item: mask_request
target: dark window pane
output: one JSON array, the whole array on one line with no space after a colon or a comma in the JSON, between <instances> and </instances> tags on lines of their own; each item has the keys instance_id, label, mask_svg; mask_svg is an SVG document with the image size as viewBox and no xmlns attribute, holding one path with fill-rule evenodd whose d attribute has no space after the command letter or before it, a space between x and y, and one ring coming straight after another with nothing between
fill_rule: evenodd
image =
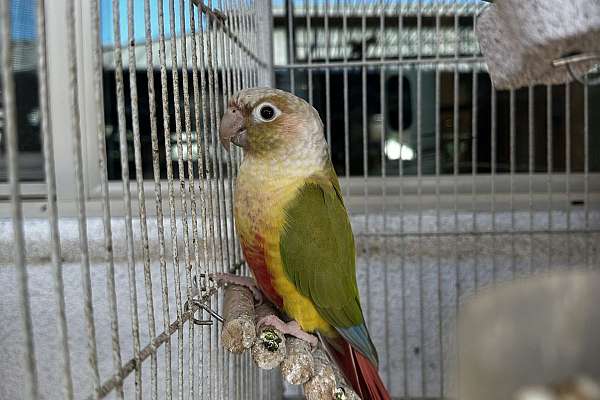
<instances>
[{"instance_id":1,"label":"dark window pane","mask_svg":"<svg viewBox=\"0 0 600 400\"><path fill-rule=\"evenodd\" d=\"M589 86L588 123L584 118L584 89L579 83L571 83L570 90L569 122L564 85L553 86L550 100L545 85L534 89L533 116L529 112L529 92L527 88L516 90L514 96L514 141L511 143L511 96L509 91L496 92L495 122L491 108L493 87L484 65L460 60L480 55L473 24L476 8L459 10L457 33L451 7L443 5L443 17L437 22L433 15L422 15L420 32L414 10L410 11L410 1L387 4L381 33L381 16L374 13L363 18L363 5L350 4L329 14L327 30L321 14L312 12L309 35L305 7L306 3L293 1L293 17L289 14L288 3L280 3L274 10L274 56L276 67L276 86L291 91L293 76L295 94L307 99L311 97L325 124L330 126L332 159L337 172L345 176L347 163L350 175L359 176L366 172L375 176L383 174L382 151L387 175L398 175L401 167L403 175L433 175L438 169L441 174L509 173L513 166L516 173L527 173L530 169L529 153L533 150L532 172L543 173L550 171L557 173L584 171L586 122L589 134L589 171L600 172L600 159L594 155L600 153L600 137L594 134L600 128L600 114L592 112L600 107L600 87ZM348 127L346 132L344 117L344 73L347 77L348 111ZM308 69L286 67L292 60L295 64L314 63L328 66ZM330 107L325 98L327 72L330 78ZM431 64L410 64L418 57L431 60ZM567 167L567 135L570 131L570 165ZM457 63L438 60L456 56L460 57ZM402 92L399 100L399 71L402 70ZM548 127L547 102L553 107ZM403 4L404 13L399 15L398 3ZM548 165L549 139L552 163ZM330 112L329 124L325 121L328 108ZM530 126L533 148L529 148ZM363 65L366 71L363 94ZM309 95L309 74L313 92ZM384 94L381 85L382 74L384 78ZM402 114L402 132L398 129ZM478 84L474 93L474 80Z\"/></svg>"},{"instance_id":2,"label":"dark window pane","mask_svg":"<svg viewBox=\"0 0 600 400\"><path fill-rule=\"evenodd\" d=\"M187 133L184 109L183 72L181 65L181 42L178 43L178 97L174 95L173 78L174 71L171 65L171 29L169 23L170 15L168 2L163 2L165 31L167 70L167 96L169 125L165 135L159 53L158 14L156 7L151 7L151 22L153 62L153 73L160 172L161 179L166 179L166 163L170 161L176 180L179 176L175 107L177 101L180 111L182 157L184 161L184 176L188 176L188 149L191 145L194 174L198 176L198 158L206 145L211 155L219 144L196 133L196 106L193 89L192 72L192 57L188 48L187 59L188 89L191 131ZM110 180L120 180L122 176L116 82L116 67L114 59L114 42L111 0L100 0L101 37L104 63L103 72L105 125L106 136L108 176ZM148 85L144 16L143 2L134 2L135 52L136 69L135 76L138 98L138 124L140 135L141 168L144 179L154 179L152 152L150 103ZM134 130L133 109L130 92L129 54L127 44L128 38L125 3L121 2L120 13L123 71L124 116L128 154L127 155L130 180L136 178L133 131ZM180 7L175 5L175 35L181 38ZM191 40L190 36L189 16L186 11L186 30L188 47ZM220 88L224 87L223 76L217 71L215 76ZM203 133L212 131L204 128L204 119L200 114L200 128ZM167 155L165 139L170 143L170 151ZM222 99L217 97L216 101L222 104ZM151 0L151 4L156 6L155 1Z\"/></svg>"},{"instance_id":3,"label":"dark window pane","mask_svg":"<svg viewBox=\"0 0 600 400\"><path fill-rule=\"evenodd\" d=\"M38 96L37 63L36 1L26 0L10 0L11 12L11 33L13 72L13 76L15 84L16 108L16 117L19 157L19 174L21 181L44 181L43 157L41 147L39 100ZM6 138L5 134L6 118L3 101L0 95L0 182L6 182L8 178L8 172L6 162ZM0 92L4 89L0 81Z\"/></svg>"},{"instance_id":4,"label":"dark window pane","mask_svg":"<svg viewBox=\"0 0 600 400\"><path fill-rule=\"evenodd\" d=\"M529 116L529 90L516 90L514 98L514 160L511 160L510 92L504 90L496 94L496 120L492 121L492 86L484 64L440 62L435 58L479 56L479 49L473 26L474 16L461 11L456 36L453 16L440 18L438 28L434 16L423 16L420 35L416 16L407 11L400 17L397 8L391 8L384 20L384 34L380 35L380 16L367 16L363 50L361 6L328 15L328 41L323 18L315 16L311 21L312 34L308 35L303 3L294 1L294 19L284 13L287 2L275 1L273 36L275 63L280 66L293 61L298 64L313 63L329 63L327 67L310 69L294 68L276 68L276 87L291 91L293 77L295 93L308 100L311 81L313 104L330 130L332 161L338 174L345 175L347 165L351 176L374 175L417 175L419 171L424 175L442 174L509 173L513 164L516 173L529 173L530 129L532 125L533 159L532 172L544 173L550 170L559 174L567 170L566 133L570 131L571 172L584 171L584 135L583 90L580 84L571 84L570 109L570 130L566 126L565 85L554 87L552 99L547 98L546 87L535 87L533 115ZM121 169L112 28L112 1L101 0L102 39L104 48L104 94L109 179L121 179ZM166 161L172 162L174 176L178 176L175 104L170 56L169 8L165 6L165 26L167 43L169 126L165 135L163 125L160 73L158 69L158 17L156 8L151 9L157 127L161 178L166 178ZM145 179L153 178L148 88L142 3L135 2L135 46L142 170ZM600 105L600 87L589 87L589 169L593 172L600 171L600 163L595 155L600 151L600 139L594 134L600 127L599 114L591 112ZM123 45L125 117L130 178L134 178L132 105L129 92L128 47ZM194 161L198 157L196 144L209 147L209 152L214 152L215 144L195 132L194 98L190 79L190 105L192 132L186 134L182 110L181 119L183 158L187 159L187 146L192 145ZM121 41L127 44L126 8L121 1ZM183 87L180 67L178 103L183 111ZM175 34L180 36L179 7L175 7ZM551 127L547 126L547 101L552 103ZM548 165L548 131L551 136L552 166ZM431 60L431 64L410 64L417 57ZM363 57L367 64L365 68L366 90L363 94ZM290 20L294 22L290 47L288 32ZM165 150L165 136L172 146L169 155ZM218 71L215 76L222 88L222 77ZM401 66L394 62L401 57L405 61ZM344 87L349 101L344 105ZM327 81L330 97L327 104ZM495 127L495 143L491 142ZM354 64L344 66L346 60Z\"/></svg>"}]
</instances>

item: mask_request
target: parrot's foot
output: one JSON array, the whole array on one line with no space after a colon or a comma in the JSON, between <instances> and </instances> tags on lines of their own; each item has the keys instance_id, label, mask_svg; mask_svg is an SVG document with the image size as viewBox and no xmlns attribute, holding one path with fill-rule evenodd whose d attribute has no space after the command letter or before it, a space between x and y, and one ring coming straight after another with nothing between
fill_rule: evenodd
<instances>
[{"instance_id":1,"label":"parrot's foot","mask_svg":"<svg viewBox=\"0 0 600 400\"><path fill-rule=\"evenodd\" d=\"M230 284L242 286L248 288L252 293L256 302L258 303L262 303L263 297L261 292L253 278L226 273L215 273L210 275L210 279L214 280L218 287L226 284Z\"/></svg>"},{"instance_id":2,"label":"parrot's foot","mask_svg":"<svg viewBox=\"0 0 600 400\"><path fill-rule=\"evenodd\" d=\"M293 320L287 323L283 321L275 315L271 314L264 317L258 321L257 328L258 329L264 325L268 325L272 326L277 329L281 332L288 335L293 336L297 338L305 341L309 343L312 347L316 347L318 343L318 339L317 337L302 330L300 326L297 321Z\"/></svg>"}]
</instances>

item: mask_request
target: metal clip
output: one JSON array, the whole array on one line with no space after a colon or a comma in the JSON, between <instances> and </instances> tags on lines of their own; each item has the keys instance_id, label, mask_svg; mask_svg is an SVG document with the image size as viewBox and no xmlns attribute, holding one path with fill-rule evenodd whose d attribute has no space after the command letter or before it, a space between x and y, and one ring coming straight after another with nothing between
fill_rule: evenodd
<instances>
[{"instance_id":1,"label":"metal clip","mask_svg":"<svg viewBox=\"0 0 600 400\"><path fill-rule=\"evenodd\" d=\"M205 311L211 316L223 324L224 318L219 314L213 310L206 304L207 300L211 293L209 288L205 287L200 288L198 284L198 276L194 275L192 279L192 288L194 297L191 301L192 304L195 305ZM198 319L193 316L193 314L191 319L194 324L199 325L213 325L213 319ZM190 301L186 301L184 305L184 309L186 312L190 309L189 302ZM211 278L204 274L200 274L200 277L210 280ZM205 291L204 294L201 292Z\"/></svg>"},{"instance_id":2,"label":"metal clip","mask_svg":"<svg viewBox=\"0 0 600 400\"><path fill-rule=\"evenodd\" d=\"M206 302L199 299L192 299L192 304L200 308L205 311L211 316L218 321L222 323L224 322L224 318L219 314L215 311L210 308L206 303ZM199 325L213 325L213 319L197 319L193 315L191 319L194 324ZM189 310L189 303L187 300L184 306L184 310L187 311Z\"/></svg>"},{"instance_id":3,"label":"metal clip","mask_svg":"<svg viewBox=\"0 0 600 400\"><path fill-rule=\"evenodd\" d=\"M596 53L581 53L575 54L567 55L552 61L552 65L556 68L565 66L571 78L584 85L588 85L592 86L600 84L600 77L594 79L590 79L586 77L577 76L572 69L572 65L574 64L591 61L596 61L600 63L600 54Z\"/></svg>"}]
</instances>

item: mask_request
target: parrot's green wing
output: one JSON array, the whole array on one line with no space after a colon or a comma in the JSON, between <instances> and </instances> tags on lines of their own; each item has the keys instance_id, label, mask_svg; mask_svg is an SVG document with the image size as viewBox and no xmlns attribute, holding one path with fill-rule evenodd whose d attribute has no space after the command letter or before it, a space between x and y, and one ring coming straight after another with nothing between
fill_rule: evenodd
<instances>
[{"instance_id":1,"label":"parrot's green wing","mask_svg":"<svg viewBox=\"0 0 600 400\"><path fill-rule=\"evenodd\" d=\"M377 363L377 355L366 328L360 304L355 272L355 249L352 231L336 177L334 176L311 179L299 189L296 196L286 207L285 225L280 240L280 250L285 272L301 293L312 300L321 316L357 349Z\"/></svg>"}]
</instances>

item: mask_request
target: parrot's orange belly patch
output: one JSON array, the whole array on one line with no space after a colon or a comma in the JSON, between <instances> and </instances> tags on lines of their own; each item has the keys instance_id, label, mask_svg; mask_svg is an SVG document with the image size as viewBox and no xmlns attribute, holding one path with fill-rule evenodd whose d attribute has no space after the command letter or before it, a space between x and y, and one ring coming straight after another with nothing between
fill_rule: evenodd
<instances>
[{"instance_id":1,"label":"parrot's orange belly patch","mask_svg":"<svg viewBox=\"0 0 600 400\"><path fill-rule=\"evenodd\" d=\"M259 287L267 299L290 317L298 321L303 330L310 332L319 331L327 336L335 336L335 332L329 323L322 318L316 309L312 301L300 293L286 275L281 264L278 252L268 251L265 247L265 241L260 234L255 234L253 244L242 243L245 258L253 273Z\"/></svg>"},{"instance_id":2,"label":"parrot's orange belly patch","mask_svg":"<svg viewBox=\"0 0 600 400\"><path fill-rule=\"evenodd\" d=\"M310 332L318 331L327 336L336 336L335 329L320 315L312 301L301 293L285 272L280 252L280 234L284 224L284 212L285 206L295 194L297 189L303 182L302 180L286 184L278 183L275 188L266 188L265 183L244 179L239 175L236 196L236 227L240 236L245 258L253 273L258 285L266 298L291 318L296 320L305 331Z\"/></svg>"},{"instance_id":3,"label":"parrot's orange belly patch","mask_svg":"<svg viewBox=\"0 0 600 400\"><path fill-rule=\"evenodd\" d=\"M283 308L283 301L275 289L272 283L272 278L268 268L267 267L266 258L264 253L263 238L257 234L255 236L255 240L252 246L242 244L242 247L246 261L251 269L259 287L268 300L281 309Z\"/></svg>"}]
</instances>

